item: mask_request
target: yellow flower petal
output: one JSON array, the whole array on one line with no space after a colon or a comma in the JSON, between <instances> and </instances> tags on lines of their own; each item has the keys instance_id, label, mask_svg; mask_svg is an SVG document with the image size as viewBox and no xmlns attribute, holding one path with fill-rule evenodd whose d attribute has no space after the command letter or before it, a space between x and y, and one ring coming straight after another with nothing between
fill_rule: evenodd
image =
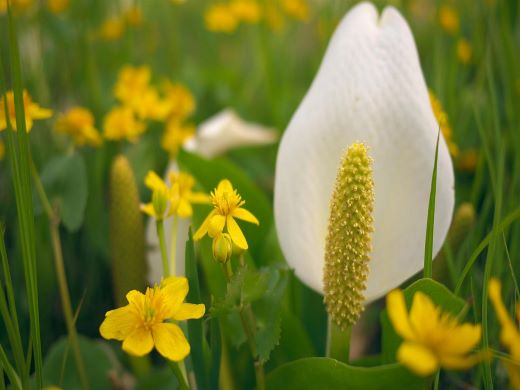
<instances>
[{"instance_id":1,"label":"yellow flower petal","mask_svg":"<svg viewBox=\"0 0 520 390\"><path fill-rule=\"evenodd\" d=\"M231 215L236 218L252 223L259 225L259 221L258 220L252 213L247 210L243 208L237 208L235 209L234 209Z\"/></svg>"},{"instance_id":2,"label":"yellow flower petal","mask_svg":"<svg viewBox=\"0 0 520 390\"><path fill-rule=\"evenodd\" d=\"M179 321L191 319L199 319L204 315L205 311L205 304L197 304L183 303L176 312L173 317L174 320Z\"/></svg>"},{"instance_id":3,"label":"yellow flower petal","mask_svg":"<svg viewBox=\"0 0 520 390\"><path fill-rule=\"evenodd\" d=\"M478 363L482 360L483 354L477 353L478 354L467 355L469 356L451 355L443 355L439 356L441 366L448 369L459 370L467 369L473 366Z\"/></svg>"},{"instance_id":4,"label":"yellow flower petal","mask_svg":"<svg viewBox=\"0 0 520 390\"><path fill-rule=\"evenodd\" d=\"M204 204L209 203L209 197L207 194L200 192L191 192L193 193L189 193L187 196L188 201L192 203L200 203Z\"/></svg>"},{"instance_id":5,"label":"yellow flower petal","mask_svg":"<svg viewBox=\"0 0 520 390\"><path fill-rule=\"evenodd\" d=\"M122 345L123 350L128 353L135 356L143 356L147 354L153 349L154 343L151 332L144 327L138 327L126 337Z\"/></svg>"},{"instance_id":6,"label":"yellow flower petal","mask_svg":"<svg viewBox=\"0 0 520 390\"><path fill-rule=\"evenodd\" d=\"M158 216L152 203L148 203L146 204L141 204L140 206L140 210L144 213L154 218L158 218Z\"/></svg>"},{"instance_id":7,"label":"yellow flower petal","mask_svg":"<svg viewBox=\"0 0 520 390\"><path fill-rule=\"evenodd\" d=\"M227 229L234 243L240 248L244 250L248 250L248 245L244 235L242 231L237 223L232 216L228 216L227 219Z\"/></svg>"},{"instance_id":8,"label":"yellow flower petal","mask_svg":"<svg viewBox=\"0 0 520 390\"><path fill-rule=\"evenodd\" d=\"M481 326L467 323L458 326L448 331L446 337L440 345L440 350L447 355L454 354L466 354L478 344L481 338Z\"/></svg>"},{"instance_id":9,"label":"yellow flower petal","mask_svg":"<svg viewBox=\"0 0 520 390\"><path fill-rule=\"evenodd\" d=\"M387 310L389 318L395 330L399 335L405 339L410 340L414 340L415 337L409 321L403 292L397 289L390 292L387 296Z\"/></svg>"},{"instance_id":10,"label":"yellow flower petal","mask_svg":"<svg viewBox=\"0 0 520 390\"><path fill-rule=\"evenodd\" d=\"M180 199L177 210L177 215L183 218L185 218L190 217L193 213L193 209L190 203L185 199Z\"/></svg>"},{"instance_id":11,"label":"yellow flower petal","mask_svg":"<svg viewBox=\"0 0 520 390\"><path fill-rule=\"evenodd\" d=\"M436 372L439 366L437 359L429 349L419 344L404 341L398 349L397 356L398 361L400 362L416 374L422 376L428 376Z\"/></svg>"},{"instance_id":12,"label":"yellow flower petal","mask_svg":"<svg viewBox=\"0 0 520 390\"><path fill-rule=\"evenodd\" d=\"M226 221L226 217L222 215L216 214L218 215L215 215L211 218L208 230L208 235L213 238L214 237L223 231Z\"/></svg>"},{"instance_id":13,"label":"yellow flower petal","mask_svg":"<svg viewBox=\"0 0 520 390\"><path fill-rule=\"evenodd\" d=\"M152 328L153 338L157 351L166 358L173 361L181 361L190 353L190 346L185 337L180 327L172 323L161 323L156 325Z\"/></svg>"},{"instance_id":14,"label":"yellow flower petal","mask_svg":"<svg viewBox=\"0 0 520 390\"><path fill-rule=\"evenodd\" d=\"M431 330L435 328L438 322L439 316L439 310L427 295L420 291L417 291L414 296L409 316L409 320L412 328L417 338L423 339L427 339Z\"/></svg>"},{"instance_id":15,"label":"yellow flower petal","mask_svg":"<svg viewBox=\"0 0 520 390\"><path fill-rule=\"evenodd\" d=\"M225 192L232 193L233 191L233 187L231 183L228 179L225 179L220 181L217 187L217 192L221 193Z\"/></svg>"},{"instance_id":16,"label":"yellow flower petal","mask_svg":"<svg viewBox=\"0 0 520 390\"><path fill-rule=\"evenodd\" d=\"M172 318L179 309L188 293L189 289L188 280L184 277L171 277L164 280L161 287L161 292L164 297L163 310L164 308L164 318Z\"/></svg>"},{"instance_id":17,"label":"yellow flower petal","mask_svg":"<svg viewBox=\"0 0 520 390\"><path fill-rule=\"evenodd\" d=\"M99 329L101 336L106 339L115 339L121 341L125 339L135 328L139 320L138 316L131 309L129 305L113 310L107 312L105 320L102 323Z\"/></svg>"},{"instance_id":18,"label":"yellow flower petal","mask_svg":"<svg viewBox=\"0 0 520 390\"><path fill-rule=\"evenodd\" d=\"M195 233L193 237L194 240L197 241L204 237L208 231L209 225L212 217L217 213L214 209L206 218L202 224L199 228Z\"/></svg>"}]
</instances>

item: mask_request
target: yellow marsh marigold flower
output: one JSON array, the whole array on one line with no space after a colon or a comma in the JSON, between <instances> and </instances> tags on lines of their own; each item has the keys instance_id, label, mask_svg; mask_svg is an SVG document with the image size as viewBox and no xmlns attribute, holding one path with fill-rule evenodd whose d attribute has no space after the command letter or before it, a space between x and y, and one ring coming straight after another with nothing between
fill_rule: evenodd
<instances>
[{"instance_id":1,"label":"yellow marsh marigold flower","mask_svg":"<svg viewBox=\"0 0 520 390\"><path fill-rule=\"evenodd\" d=\"M161 145L163 149L169 153L171 158L174 159L177 155L179 151L181 146L185 143L185 141L193 137L195 133L195 126L188 124L182 124L175 120L169 120L166 125L166 129L161 139Z\"/></svg>"},{"instance_id":2,"label":"yellow marsh marigold flower","mask_svg":"<svg viewBox=\"0 0 520 390\"><path fill-rule=\"evenodd\" d=\"M177 172L171 171L168 176L172 190L178 192L172 196L178 196L178 206L174 213L183 218L191 217L193 213L192 204L198 204L209 203L209 196L202 192L194 192L193 189L196 183L195 178L189 174L184 172Z\"/></svg>"},{"instance_id":3,"label":"yellow marsh marigold flower","mask_svg":"<svg viewBox=\"0 0 520 390\"><path fill-rule=\"evenodd\" d=\"M231 33L235 31L238 25L238 20L236 16L232 11L229 5L223 3L219 3L213 5L207 9L204 16L206 28L210 31L216 32Z\"/></svg>"},{"instance_id":4,"label":"yellow marsh marigold flower","mask_svg":"<svg viewBox=\"0 0 520 390\"><path fill-rule=\"evenodd\" d=\"M69 6L70 4L70 0L47 0L47 6L48 8L51 12L56 14L64 12Z\"/></svg>"},{"instance_id":5,"label":"yellow marsh marigold flower","mask_svg":"<svg viewBox=\"0 0 520 390\"><path fill-rule=\"evenodd\" d=\"M210 194L210 200L214 207L195 234L193 240L199 240L207 234L213 238L224 231L227 226L227 232L233 241L239 248L244 250L248 249L248 245L241 229L235 220L235 218L259 225L258 219L250 212L242 207L245 203L237 191L232 185L230 181L226 179L219 182L218 187Z\"/></svg>"},{"instance_id":6,"label":"yellow marsh marigold flower","mask_svg":"<svg viewBox=\"0 0 520 390\"><path fill-rule=\"evenodd\" d=\"M170 110L168 119L180 121L186 119L194 113L196 108L196 103L193 95L187 87L179 83L172 83L168 81L163 85L165 100L169 102Z\"/></svg>"},{"instance_id":7,"label":"yellow marsh marigold flower","mask_svg":"<svg viewBox=\"0 0 520 390\"><path fill-rule=\"evenodd\" d=\"M113 140L120 140L125 139L134 143L145 130L145 124L137 120L131 108L127 107L115 107L104 117L103 134L106 139Z\"/></svg>"},{"instance_id":8,"label":"yellow marsh marigold flower","mask_svg":"<svg viewBox=\"0 0 520 390\"><path fill-rule=\"evenodd\" d=\"M171 110L171 103L167 100L161 99L158 92L155 88L149 87L134 97L132 101L127 103L134 110L140 119L149 119L159 121L165 120Z\"/></svg>"},{"instance_id":9,"label":"yellow marsh marigold flower","mask_svg":"<svg viewBox=\"0 0 520 390\"><path fill-rule=\"evenodd\" d=\"M230 6L231 10L239 21L253 24L258 23L261 17L261 8L256 0L232 0L229 6Z\"/></svg>"},{"instance_id":10,"label":"yellow marsh marigold flower","mask_svg":"<svg viewBox=\"0 0 520 390\"><path fill-rule=\"evenodd\" d=\"M118 74L118 78L114 88L114 96L120 101L126 104L131 104L132 101L141 94L148 89L149 84L151 77L151 69L147 66L135 67L128 65L124 65Z\"/></svg>"},{"instance_id":11,"label":"yellow marsh marigold flower","mask_svg":"<svg viewBox=\"0 0 520 390\"><path fill-rule=\"evenodd\" d=\"M502 300L501 291L501 284L499 280L493 277L489 282L489 297L495 309L496 315L499 321L501 327L500 338L501 343L508 349L511 358L513 362L504 359L504 363L508 371L511 387L515 389L520 389L520 330L515 322L510 318L509 313ZM516 309L516 314L517 318L520 318L520 305L517 304Z\"/></svg>"},{"instance_id":12,"label":"yellow marsh marigold flower","mask_svg":"<svg viewBox=\"0 0 520 390\"><path fill-rule=\"evenodd\" d=\"M117 40L121 37L123 33L125 28L125 24L123 18L116 16L107 19L103 22L99 28L97 33L99 37L103 40L108 41L113 41Z\"/></svg>"},{"instance_id":13,"label":"yellow marsh marigold flower","mask_svg":"<svg viewBox=\"0 0 520 390\"><path fill-rule=\"evenodd\" d=\"M59 116L55 124L55 128L57 131L71 136L75 144L81 146L86 145L97 146L102 143L102 138L94 126L94 117L90 111L81 107L74 107Z\"/></svg>"},{"instance_id":14,"label":"yellow marsh marigold flower","mask_svg":"<svg viewBox=\"0 0 520 390\"><path fill-rule=\"evenodd\" d=\"M153 171L149 171L145 178L145 185L152 190L152 202L145 204L141 204L140 209L146 214L158 220L162 220L172 215L177 208L179 200L178 191L172 191L164 181Z\"/></svg>"},{"instance_id":15,"label":"yellow marsh marigold flower","mask_svg":"<svg viewBox=\"0 0 520 390\"><path fill-rule=\"evenodd\" d=\"M437 98L433 92L429 90L430 103L434 114L440 127L441 132L445 140L448 147L449 152L453 157L457 157L459 153L458 147L453 140L453 134L452 129L449 122L448 117L442 106L441 102Z\"/></svg>"},{"instance_id":16,"label":"yellow marsh marigold flower","mask_svg":"<svg viewBox=\"0 0 520 390\"><path fill-rule=\"evenodd\" d=\"M143 22L143 16L141 8L137 6L133 6L129 8L124 12L124 18L129 26L136 27L141 26Z\"/></svg>"},{"instance_id":17,"label":"yellow marsh marigold flower","mask_svg":"<svg viewBox=\"0 0 520 390\"><path fill-rule=\"evenodd\" d=\"M463 172L472 173L476 171L477 166L479 162L479 154L478 150L474 149L469 149L461 152L458 157L456 161L456 165L457 169Z\"/></svg>"},{"instance_id":18,"label":"yellow marsh marigold flower","mask_svg":"<svg viewBox=\"0 0 520 390\"><path fill-rule=\"evenodd\" d=\"M33 120L38 119L45 119L50 118L53 114L52 110L40 107L37 103L33 102L31 97L25 89L23 92L23 99L26 129L29 133L33 126ZM7 109L9 116L11 126L16 130L17 128L15 107L14 94L12 90L9 90L5 95L0 98L0 131L1 131L7 128L7 123L5 115L5 100L7 100Z\"/></svg>"},{"instance_id":19,"label":"yellow marsh marigold flower","mask_svg":"<svg viewBox=\"0 0 520 390\"><path fill-rule=\"evenodd\" d=\"M304 21L308 20L310 16L310 12L309 7L305 0L282 0L282 7L286 14L298 20Z\"/></svg>"},{"instance_id":20,"label":"yellow marsh marigold flower","mask_svg":"<svg viewBox=\"0 0 520 390\"><path fill-rule=\"evenodd\" d=\"M0 160L3 160L5 156L5 146L4 142L0 139Z\"/></svg>"},{"instance_id":21,"label":"yellow marsh marigold flower","mask_svg":"<svg viewBox=\"0 0 520 390\"><path fill-rule=\"evenodd\" d=\"M481 326L468 323L460 324L456 318L450 314L443 312L440 307L436 306L428 296L420 291L415 293L410 311L407 310L403 292L397 289L390 292L386 297L388 315L396 333L404 339L397 352L397 359L417 375L428 376L434 373L441 367L447 369L466 369L471 367L481 360L481 354L470 354L471 350L479 343L481 336Z\"/></svg>"},{"instance_id":22,"label":"yellow marsh marigold flower","mask_svg":"<svg viewBox=\"0 0 520 390\"><path fill-rule=\"evenodd\" d=\"M445 4L440 7L439 12L439 22L442 29L451 34L455 34L458 32L460 23L458 13L456 9L450 5Z\"/></svg>"},{"instance_id":23,"label":"yellow marsh marigold flower","mask_svg":"<svg viewBox=\"0 0 520 390\"><path fill-rule=\"evenodd\" d=\"M10 4L14 11L22 11L26 10L32 6L33 4L33 0L10 0ZM0 14L6 13L7 11L7 0L0 0Z\"/></svg>"},{"instance_id":24,"label":"yellow marsh marigold flower","mask_svg":"<svg viewBox=\"0 0 520 390\"><path fill-rule=\"evenodd\" d=\"M460 38L457 43L457 57L462 64L467 65L471 62L473 54L472 48L470 44L466 39L462 38Z\"/></svg>"},{"instance_id":25,"label":"yellow marsh marigold flower","mask_svg":"<svg viewBox=\"0 0 520 390\"><path fill-rule=\"evenodd\" d=\"M330 212L327 236L325 243L324 288L324 299L330 318L341 328L352 326L359 318L364 308L366 284L369 272L369 265L373 227L373 218L374 190L372 168L372 161L368 154L366 146L360 143L349 146L345 153L340 164L330 204Z\"/></svg>"},{"instance_id":26,"label":"yellow marsh marigold flower","mask_svg":"<svg viewBox=\"0 0 520 390\"><path fill-rule=\"evenodd\" d=\"M162 356L173 361L182 361L190 352L190 346L181 329L174 321L180 321L201 318L205 312L205 305L184 303L189 288L187 279L183 277L170 277L163 280L161 284L152 288L147 288L145 295L134 289L127 294L128 305L107 312L106 317L99 329L102 337L106 339L115 339L123 342L122 346L123 350L131 355L140 356L146 355L155 347Z\"/></svg>"}]
</instances>

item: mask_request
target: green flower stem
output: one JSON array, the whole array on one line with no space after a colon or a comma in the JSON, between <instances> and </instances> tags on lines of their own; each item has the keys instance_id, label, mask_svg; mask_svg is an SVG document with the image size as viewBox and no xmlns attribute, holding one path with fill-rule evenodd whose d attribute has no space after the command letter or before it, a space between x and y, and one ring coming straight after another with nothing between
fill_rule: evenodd
<instances>
[{"instance_id":1,"label":"green flower stem","mask_svg":"<svg viewBox=\"0 0 520 390\"><path fill-rule=\"evenodd\" d=\"M242 307L239 313L242 325L247 338L251 354L254 360L254 364L257 390L265 390L265 376L263 362L259 359L255 339L255 334L256 322L254 314L249 304L246 306ZM233 275L230 260L225 264L221 264L227 281L230 282Z\"/></svg>"},{"instance_id":2,"label":"green flower stem","mask_svg":"<svg viewBox=\"0 0 520 390\"><path fill-rule=\"evenodd\" d=\"M329 315L328 322L328 330L326 352L326 356L343 362L347 363L349 362L350 342L352 328L348 327L343 330L333 322Z\"/></svg>"},{"instance_id":3,"label":"green flower stem","mask_svg":"<svg viewBox=\"0 0 520 390\"><path fill-rule=\"evenodd\" d=\"M180 387L183 390L188 390L189 388L180 366L179 363L178 363L168 360L168 363L177 379Z\"/></svg>"},{"instance_id":4,"label":"green flower stem","mask_svg":"<svg viewBox=\"0 0 520 390\"><path fill-rule=\"evenodd\" d=\"M175 215L173 217L171 230L170 243L170 269L171 275L176 275L176 257L177 241L178 221L178 217L179 216Z\"/></svg>"},{"instance_id":5,"label":"green flower stem","mask_svg":"<svg viewBox=\"0 0 520 390\"><path fill-rule=\"evenodd\" d=\"M30 166L37 193L49 220L49 226L54 257L56 275L61 298L63 312L69 336L71 346L73 351L80 382L83 389L89 389L89 385L80 349L79 344L70 297L65 270L59 230L60 220L58 211L52 208L36 170L33 162L31 161Z\"/></svg>"},{"instance_id":6,"label":"green flower stem","mask_svg":"<svg viewBox=\"0 0 520 390\"><path fill-rule=\"evenodd\" d=\"M163 272L163 277L165 278L171 275L170 274L170 273L168 261L167 252L165 241L164 224L163 220L161 219L156 221L156 225L160 246L162 260Z\"/></svg>"}]
</instances>

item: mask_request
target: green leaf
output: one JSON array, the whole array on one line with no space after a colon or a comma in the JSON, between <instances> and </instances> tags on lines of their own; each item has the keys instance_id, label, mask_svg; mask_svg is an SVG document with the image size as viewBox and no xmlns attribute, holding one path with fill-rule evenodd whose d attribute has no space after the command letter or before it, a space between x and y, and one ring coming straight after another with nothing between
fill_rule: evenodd
<instances>
[{"instance_id":1,"label":"green leaf","mask_svg":"<svg viewBox=\"0 0 520 390\"><path fill-rule=\"evenodd\" d=\"M188 336L191 348L190 356L198 388L204 389L208 387L208 369L206 360L204 358L204 351L207 347L203 332L203 326L202 319L197 320L191 320L187 322L188 332ZM185 268L190 287L187 298L188 302L197 304L201 302L200 287L191 229L189 233L189 238L186 243L185 252Z\"/></svg>"},{"instance_id":2,"label":"green leaf","mask_svg":"<svg viewBox=\"0 0 520 390\"><path fill-rule=\"evenodd\" d=\"M65 227L72 232L76 231L83 223L88 193L88 186L85 163L83 159L78 153L70 155L57 157L50 160L44 167L41 174L41 179L52 206L58 204L60 217Z\"/></svg>"},{"instance_id":3,"label":"green leaf","mask_svg":"<svg viewBox=\"0 0 520 390\"><path fill-rule=\"evenodd\" d=\"M417 281L408 287L403 291L408 309L409 309L412 303L412 299L416 292L420 291L429 296L436 305L441 307L444 312L448 312L455 316L460 315L466 306L465 302L451 292L443 285L429 278L425 278ZM397 350L403 339L396 334L392 325L389 320L386 309L381 313L382 335L382 363L388 363L395 362Z\"/></svg>"},{"instance_id":4,"label":"green leaf","mask_svg":"<svg viewBox=\"0 0 520 390\"><path fill-rule=\"evenodd\" d=\"M375 367L358 367L350 366L333 359L316 357L302 359L288 363L276 369L267 377L266 388L274 390L279 389L297 389L301 390L310 389L355 389L376 390L383 389L387 390L420 389L424 388L424 380L416 377L400 364L392 364Z\"/></svg>"},{"instance_id":5,"label":"green leaf","mask_svg":"<svg viewBox=\"0 0 520 390\"><path fill-rule=\"evenodd\" d=\"M69 343L67 338L63 337L54 344L50 349L45 359L43 369L44 385L49 386L58 386L64 389L72 390L81 389L79 379L73 359L69 349ZM109 390L112 388L108 374L111 369L113 369L112 362L105 349L101 347L100 343L79 335L78 339L83 360L87 362L86 371L90 383L95 384L95 388L99 390Z\"/></svg>"},{"instance_id":6,"label":"green leaf","mask_svg":"<svg viewBox=\"0 0 520 390\"><path fill-rule=\"evenodd\" d=\"M436 189L438 164L438 152L440 133L440 127L437 136L433 169L431 183L431 187L429 199L425 244L424 263L424 277L432 277L433 248L434 229Z\"/></svg>"}]
</instances>

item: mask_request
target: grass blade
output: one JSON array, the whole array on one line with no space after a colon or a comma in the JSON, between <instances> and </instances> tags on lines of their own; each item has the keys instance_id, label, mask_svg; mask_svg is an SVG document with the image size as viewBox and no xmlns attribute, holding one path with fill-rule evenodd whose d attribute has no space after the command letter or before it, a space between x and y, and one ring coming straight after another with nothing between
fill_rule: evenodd
<instances>
[{"instance_id":1,"label":"grass blade","mask_svg":"<svg viewBox=\"0 0 520 390\"><path fill-rule=\"evenodd\" d=\"M435 210L436 191L438 156L438 150L440 135L440 128L437 137L433 170L432 174L430 195L429 200L427 224L425 244L424 265L424 271L423 276L426 278L432 278L433 245Z\"/></svg>"}]
</instances>

